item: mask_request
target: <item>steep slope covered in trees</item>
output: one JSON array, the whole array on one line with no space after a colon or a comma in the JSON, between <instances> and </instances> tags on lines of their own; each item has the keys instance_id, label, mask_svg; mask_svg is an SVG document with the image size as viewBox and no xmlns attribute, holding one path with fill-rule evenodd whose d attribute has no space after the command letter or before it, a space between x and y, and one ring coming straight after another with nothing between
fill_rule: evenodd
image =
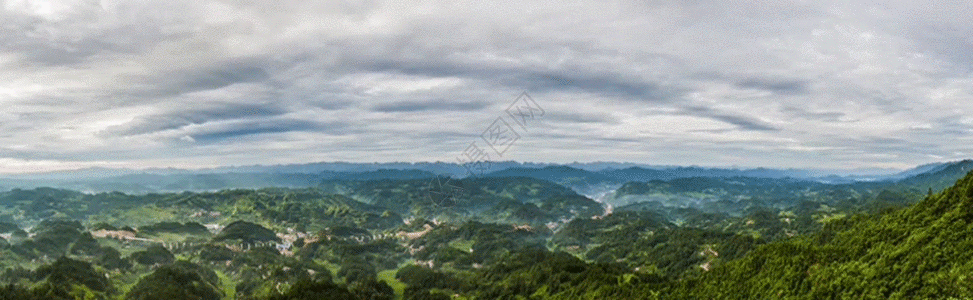
<instances>
[{"instance_id":1,"label":"steep slope covered in trees","mask_svg":"<svg viewBox=\"0 0 973 300\"><path fill-rule=\"evenodd\" d=\"M672 296L705 299L775 298L784 299L922 299L969 298L973 297L973 240L973 175L969 174L953 186L909 208L877 216L832 224L819 234L761 246L742 259L728 263L704 274L700 278L684 281L671 291Z\"/></svg>"}]
</instances>

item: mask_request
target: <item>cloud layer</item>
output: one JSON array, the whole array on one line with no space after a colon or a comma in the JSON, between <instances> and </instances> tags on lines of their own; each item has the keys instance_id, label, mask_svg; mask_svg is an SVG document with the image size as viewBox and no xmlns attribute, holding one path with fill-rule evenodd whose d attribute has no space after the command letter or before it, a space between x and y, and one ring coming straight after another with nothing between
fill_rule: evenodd
<instances>
[{"instance_id":1,"label":"cloud layer","mask_svg":"<svg viewBox=\"0 0 973 300\"><path fill-rule=\"evenodd\" d=\"M612 160L672 165L678 164L832 168L905 167L926 162L968 158L973 116L973 6L964 1L618 1L526 1L502 5L480 1L442 1L0 0L0 172L23 172L82 167L197 167L325 161L454 161L525 90L546 110L543 119L528 126L502 159L553 162Z\"/></svg>"}]
</instances>

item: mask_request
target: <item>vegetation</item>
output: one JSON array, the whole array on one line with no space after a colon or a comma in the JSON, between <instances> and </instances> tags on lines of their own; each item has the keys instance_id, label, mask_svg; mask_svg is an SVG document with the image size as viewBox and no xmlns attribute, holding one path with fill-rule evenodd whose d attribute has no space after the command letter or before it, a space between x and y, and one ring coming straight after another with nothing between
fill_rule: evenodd
<instances>
[{"instance_id":1,"label":"vegetation","mask_svg":"<svg viewBox=\"0 0 973 300\"><path fill-rule=\"evenodd\" d=\"M968 175L940 193L928 191L964 168L945 166L896 182L822 183L783 178L723 177L709 176L628 182L598 201L552 181L528 177L492 177L448 180L420 172L381 171L323 181L319 187L295 189L280 188L134 195L121 193L88 194L49 188L0 192L0 299L721 299L762 298L797 299L880 299L973 298L973 252L973 175ZM575 169L550 167L536 171L508 171L566 182L585 176L598 179L578 192L645 171L627 169L588 175Z\"/></svg>"},{"instance_id":2,"label":"vegetation","mask_svg":"<svg viewBox=\"0 0 973 300\"><path fill-rule=\"evenodd\" d=\"M220 291L220 279L214 271L202 267L186 261L179 261L174 264L163 266L143 278L126 294L125 299L140 300L198 299L218 299L223 296Z\"/></svg>"}]
</instances>

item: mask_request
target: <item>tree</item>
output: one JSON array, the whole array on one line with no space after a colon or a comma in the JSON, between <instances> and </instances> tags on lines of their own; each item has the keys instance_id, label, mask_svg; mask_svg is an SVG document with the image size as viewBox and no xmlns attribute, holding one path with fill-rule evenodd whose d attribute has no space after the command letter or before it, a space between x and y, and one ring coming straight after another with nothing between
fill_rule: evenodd
<instances>
[{"instance_id":1,"label":"tree","mask_svg":"<svg viewBox=\"0 0 973 300\"><path fill-rule=\"evenodd\" d=\"M158 245L153 245L142 251L136 252L131 255L131 259L143 265L166 264L170 264L175 260L175 256L167 249Z\"/></svg>"},{"instance_id":2,"label":"tree","mask_svg":"<svg viewBox=\"0 0 973 300\"><path fill-rule=\"evenodd\" d=\"M97 271L87 262L75 260L62 256L50 265L46 265L39 268L35 273L35 277L39 279L43 279L44 283L33 292L37 295L42 295L46 298L55 299L71 299L75 298L72 294L76 293L76 286L80 286L84 289L102 295L113 292L114 288L105 276Z\"/></svg>"},{"instance_id":3,"label":"tree","mask_svg":"<svg viewBox=\"0 0 973 300\"><path fill-rule=\"evenodd\" d=\"M384 282L375 280L374 278L369 278L352 284L350 288L352 293L359 299L366 300L392 300L395 295L394 290L389 285Z\"/></svg>"},{"instance_id":4,"label":"tree","mask_svg":"<svg viewBox=\"0 0 973 300\"><path fill-rule=\"evenodd\" d=\"M21 300L44 299L33 296L30 291L23 287L18 285L10 284L0 286L0 300Z\"/></svg>"},{"instance_id":5,"label":"tree","mask_svg":"<svg viewBox=\"0 0 973 300\"><path fill-rule=\"evenodd\" d=\"M350 292L345 288L326 280L316 280L302 279L290 287L290 289L285 293L269 297L268 300L307 300L330 299L356 299L355 295Z\"/></svg>"},{"instance_id":6,"label":"tree","mask_svg":"<svg viewBox=\"0 0 973 300\"><path fill-rule=\"evenodd\" d=\"M129 270L132 266L130 261L121 257L121 253L117 250L113 248L109 247L103 247L101 251L101 255L97 257L94 261L96 263L107 269L124 270Z\"/></svg>"},{"instance_id":7,"label":"tree","mask_svg":"<svg viewBox=\"0 0 973 300\"><path fill-rule=\"evenodd\" d=\"M235 240L244 243L249 243L273 241L279 242L280 238L277 237L275 232L260 225L254 223L243 221L236 221L228 225L216 236L212 239L216 241Z\"/></svg>"},{"instance_id":8,"label":"tree","mask_svg":"<svg viewBox=\"0 0 973 300\"><path fill-rule=\"evenodd\" d=\"M175 299L200 300L220 299L223 295L219 288L220 284L219 278L215 272L187 261L178 261L173 264L162 266L154 272L140 279L136 285L125 295L125 299L134 300L171 300Z\"/></svg>"}]
</instances>

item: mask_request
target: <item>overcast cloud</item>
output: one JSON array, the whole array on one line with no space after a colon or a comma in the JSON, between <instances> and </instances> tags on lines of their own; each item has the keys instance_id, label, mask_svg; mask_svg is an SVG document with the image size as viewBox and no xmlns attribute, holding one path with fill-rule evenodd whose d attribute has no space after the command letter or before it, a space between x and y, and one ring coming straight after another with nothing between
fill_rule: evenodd
<instances>
[{"instance_id":1,"label":"overcast cloud","mask_svg":"<svg viewBox=\"0 0 973 300\"><path fill-rule=\"evenodd\" d=\"M502 159L543 162L622 161L670 165L744 166L835 168L880 167L902 168L930 162L973 157L973 5L965 1L523 1L502 4L488 1L36 0L0 0L0 172L23 172L86 167L199 167L327 161L452 161L525 90L546 110L542 121L532 123Z\"/></svg>"}]
</instances>

